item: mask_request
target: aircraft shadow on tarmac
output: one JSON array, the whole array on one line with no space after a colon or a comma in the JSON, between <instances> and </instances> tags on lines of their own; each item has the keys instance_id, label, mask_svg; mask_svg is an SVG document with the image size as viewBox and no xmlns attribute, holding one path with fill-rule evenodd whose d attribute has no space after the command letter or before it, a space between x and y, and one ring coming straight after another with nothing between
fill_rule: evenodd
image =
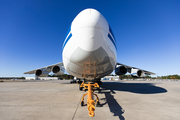
<instances>
[{"instance_id":1,"label":"aircraft shadow on tarmac","mask_svg":"<svg viewBox=\"0 0 180 120\"><path fill-rule=\"evenodd\" d=\"M104 104L108 104L110 111L111 112L113 113L113 116L118 116L120 120L125 120L124 116L122 115L125 111L119 104L111 93L112 92L98 92L104 94L105 94L105 98L101 98L100 100L106 100L106 102L101 104L101 106L106 105Z\"/></svg>"},{"instance_id":2,"label":"aircraft shadow on tarmac","mask_svg":"<svg viewBox=\"0 0 180 120\"><path fill-rule=\"evenodd\" d=\"M109 90L113 93L115 93L114 90L119 91L126 91L135 93L144 94L150 94L163 93L167 92L167 90L163 88L155 86L155 84L149 83L128 83L112 82L102 82L104 83L100 86L101 88L101 90Z\"/></svg>"},{"instance_id":3,"label":"aircraft shadow on tarmac","mask_svg":"<svg viewBox=\"0 0 180 120\"><path fill-rule=\"evenodd\" d=\"M112 82L102 82L104 83L100 86L101 88L99 92L101 94L105 94L105 98L101 98L100 100L105 100L106 102L101 104L102 106L106 104L108 104L110 111L111 112L115 115L113 116L118 116L120 120L125 120L125 119L122 114L125 112L125 111L116 100L112 94L116 94L115 90L116 91L127 91L140 94L149 94L162 93L167 92L167 90L163 88L155 86L154 84L150 83L128 83Z\"/></svg>"}]
</instances>

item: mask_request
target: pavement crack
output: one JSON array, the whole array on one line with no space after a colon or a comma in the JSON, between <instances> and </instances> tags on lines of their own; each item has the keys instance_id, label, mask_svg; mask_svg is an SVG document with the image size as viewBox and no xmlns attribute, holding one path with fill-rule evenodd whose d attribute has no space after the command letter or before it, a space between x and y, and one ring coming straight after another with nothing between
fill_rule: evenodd
<instances>
[{"instance_id":1,"label":"pavement crack","mask_svg":"<svg viewBox=\"0 0 180 120\"><path fill-rule=\"evenodd\" d=\"M79 102L78 103L76 109L72 118L72 120L74 119L76 113L81 101L81 99L83 95L82 95Z\"/></svg>"}]
</instances>

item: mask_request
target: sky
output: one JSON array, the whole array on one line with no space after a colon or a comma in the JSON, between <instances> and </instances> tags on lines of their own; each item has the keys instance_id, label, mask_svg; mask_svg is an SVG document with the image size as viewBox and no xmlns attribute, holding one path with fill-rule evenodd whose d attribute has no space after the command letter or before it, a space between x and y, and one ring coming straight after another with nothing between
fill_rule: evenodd
<instances>
[{"instance_id":1,"label":"sky","mask_svg":"<svg viewBox=\"0 0 180 120\"><path fill-rule=\"evenodd\" d=\"M22 77L35 76L33 75L26 75L22 73L35 69L54 64L62 61L62 46L68 29L71 23L78 13L87 8L93 8L99 11L106 19L110 25L116 38L118 51L117 56L117 62L131 66L137 67L146 70L156 73L156 75L160 76L176 74L180 74L180 0L0 0L0 77Z\"/></svg>"}]
</instances>

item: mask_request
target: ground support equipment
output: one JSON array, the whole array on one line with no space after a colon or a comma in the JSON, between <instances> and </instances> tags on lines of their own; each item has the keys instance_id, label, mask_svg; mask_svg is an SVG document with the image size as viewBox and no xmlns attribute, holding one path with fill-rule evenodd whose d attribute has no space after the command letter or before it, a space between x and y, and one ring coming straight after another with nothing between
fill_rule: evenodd
<instances>
[{"instance_id":1,"label":"ground support equipment","mask_svg":"<svg viewBox=\"0 0 180 120\"><path fill-rule=\"evenodd\" d=\"M87 82L89 83L87 84L83 82L81 85L82 88L83 86L85 90L88 90L88 92L83 95L81 101L81 106L85 105L84 104L84 98L87 94L87 105L89 113L89 116L92 117L96 114L94 114L95 108L95 103L96 105L98 107L100 107L100 104L98 96L94 93L93 94L94 88L99 88L99 85L96 83ZM95 102L94 97L95 95L96 97L96 102Z\"/></svg>"}]
</instances>

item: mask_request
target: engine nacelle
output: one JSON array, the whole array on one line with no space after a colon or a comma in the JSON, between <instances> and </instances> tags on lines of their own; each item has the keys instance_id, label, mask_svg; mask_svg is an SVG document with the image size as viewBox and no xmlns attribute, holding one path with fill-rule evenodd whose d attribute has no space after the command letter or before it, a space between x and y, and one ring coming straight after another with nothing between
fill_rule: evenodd
<instances>
[{"instance_id":1,"label":"engine nacelle","mask_svg":"<svg viewBox=\"0 0 180 120\"><path fill-rule=\"evenodd\" d=\"M64 68L62 66L58 65L54 66L53 65L52 72L57 75L61 75L64 74Z\"/></svg>"},{"instance_id":2,"label":"engine nacelle","mask_svg":"<svg viewBox=\"0 0 180 120\"><path fill-rule=\"evenodd\" d=\"M119 75L123 75L127 73L127 68L124 66L120 66L115 69L115 74Z\"/></svg>"},{"instance_id":3,"label":"engine nacelle","mask_svg":"<svg viewBox=\"0 0 180 120\"><path fill-rule=\"evenodd\" d=\"M44 68L42 69L40 69L36 70L35 75L38 77L47 77L50 71L48 69Z\"/></svg>"},{"instance_id":4,"label":"engine nacelle","mask_svg":"<svg viewBox=\"0 0 180 120\"><path fill-rule=\"evenodd\" d=\"M136 69L131 69L131 76L134 77L143 77L144 76L144 72L142 70Z\"/></svg>"}]
</instances>

